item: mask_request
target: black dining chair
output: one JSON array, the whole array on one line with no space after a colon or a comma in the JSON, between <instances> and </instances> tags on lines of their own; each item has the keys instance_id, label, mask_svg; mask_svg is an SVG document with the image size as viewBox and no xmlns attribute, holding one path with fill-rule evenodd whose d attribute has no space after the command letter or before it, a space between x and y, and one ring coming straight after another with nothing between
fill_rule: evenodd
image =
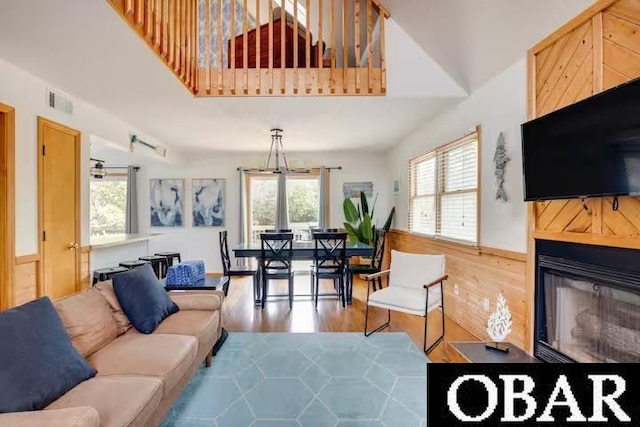
<instances>
[{"instance_id":1,"label":"black dining chair","mask_svg":"<svg viewBox=\"0 0 640 427\"><path fill-rule=\"evenodd\" d=\"M353 279L354 275L359 274L369 275L379 273L382 269L382 265L385 249L386 231L382 230L376 230L374 240L374 252L370 264L361 264L357 263L353 264L349 263L347 272L348 278L348 286L349 292L352 292L353 286ZM377 288L382 290L382 278L378 277L372 284L374 292L376 289L376 281L377 283Z\"/></svg>"},{"instance_id":2,"label":"black dining chair","mask_svg":"<svg viewBox=\"0 0 640 427\"><path fill-rule=\"evenodd\" d=\"M341 299L343 308L346 307L345 280L347 259L346 256L346 244L347 234L339 232L326 232L316 232L313 234L314 244L314 263L311 270L313 287L313 292L316 310L318 304L320 281L322 279L328 279L334 281L335 294L322 294L322 296L330 296L335 295Z\"/></svg>"},{"instance_id":3,"label":"black dining chair","mask_svg":"<svg viewBox=\"0 0 640 427\"><path fill-rule=\"evenodd\" d=\"M261 243L260 274L262 282L262 296L261 307L264 309L268 293L269 280L288 280L288 291L289 307L292 308L293 298L294 274L292 267L293 249L293 233L264 233L260 235Z\"/></svg>"},{"instance_id":4,"label":"black dining chair","mask_svg":"<svg viewBox=\"0 0 640 427\"><path fill-rule=\"evenodd\" d=\"M227 277L230 281L231 277L246 277L250 276L253 278L254 294L254 300L257 300L259 291L258 274L258 269L252 269L247 266L238 266L232 269L228 246L228 232L225 230L219 233L220 252L221 254L223 270L223 275ZM224 290L225 296L228 294L228 285Z\"/></svg>"}]
</instances>

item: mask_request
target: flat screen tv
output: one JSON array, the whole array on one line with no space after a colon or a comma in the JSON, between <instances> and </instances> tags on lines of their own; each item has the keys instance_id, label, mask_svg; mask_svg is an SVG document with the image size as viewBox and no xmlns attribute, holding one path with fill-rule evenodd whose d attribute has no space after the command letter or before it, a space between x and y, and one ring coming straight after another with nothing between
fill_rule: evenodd
<instances>
[{"instance_id":1,"label":"flat screen tv","mask_svg":"<svg viewBox=\"0 0 640 427\"><path fill-rule=\"evenodd\" d=\"M525 201L529 201L607 196L640 195L640 79L636 79L572 105L533 120L522 125L522 134Z\"/></svg>"}]
</instances>

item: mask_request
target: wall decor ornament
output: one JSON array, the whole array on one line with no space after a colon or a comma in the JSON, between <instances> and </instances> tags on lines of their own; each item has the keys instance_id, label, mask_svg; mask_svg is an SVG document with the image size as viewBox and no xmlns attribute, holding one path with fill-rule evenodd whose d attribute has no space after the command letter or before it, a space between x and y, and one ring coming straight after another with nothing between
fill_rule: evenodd
<instances>
[{"instance_id":1,"label":"wall decor ornament","mask_svg":"<svg viewBox=\"0 0 640 427\"><path fill-rule=\"evenodd\" d=\"M512 330L512 326L511 313L504 297L501 293L498 295L496 311L489 316L488 321L487 332L493 341L494 342L486 344L487 348L493 349L505 352L509 351L509 344L503 342L510 334Z\"/></svg>"},{"instance_id":2,"label":"wall decor ornament","mask_svg":"<svg viewBox=\"0 0 640 427\"><path fill-rule=\"evenodd\" d=\"M150 223L152 227L179 227L183 226L184 207L184 179L150 179L150 212L151 218Z\"/></svg>"},{"instance_id":3,"label":"wall decor ornament","mask_svg":"<svg viewBox=\"0 0 640 427\"><path fill-rule=\"evenodd\" d=\"M504 134L501 132L498 137L495 154L494 155L495 173L497 185L496 200L500 200L504 202L509 202L509 197L504 188L505 176L505 170L508 163L511 159L506 152Z\"/></svg>"},{"instance_id":4,"label":"wall decor ornament","mask_svg":"<svg viewBox=\"0 0 640 427\"><path fill-rule=\"evenodd\" d=\"M193 227L220 227L225 225L225 197L224 195L225 179L192 179L192 203Z\"/></svg>"},{"instance_id":5,"label":"wall decor ornament","mask_svg":"<svg viewBox=\"0 0 640 427\"><path fill-rule=\"evenodd\" d=\"M361 192L364 192L366 197L372 198L374 194L374 187L373 182L343 182L343 194L345 198L359 198Z\"/></svg>"}]
</instances>

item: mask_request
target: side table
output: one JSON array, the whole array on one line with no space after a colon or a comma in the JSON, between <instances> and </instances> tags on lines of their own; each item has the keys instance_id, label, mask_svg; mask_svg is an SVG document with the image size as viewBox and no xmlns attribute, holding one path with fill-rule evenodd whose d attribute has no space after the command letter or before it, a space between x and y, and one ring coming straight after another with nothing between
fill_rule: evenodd
<instances>
[{"instance_id":1,"label":"side table","mask_svg":"<svg viewBox=\"0 0 640 427\"><path fill-rule=\"evenodd\" d=\"M456 363L544 363L528 354L513 344L512 343L509 352L504 353L499 351L489 349L485 347L486 342L448 342L447 347L448 353L451 357L451 362Z\"/></svg>"}]
</instances>

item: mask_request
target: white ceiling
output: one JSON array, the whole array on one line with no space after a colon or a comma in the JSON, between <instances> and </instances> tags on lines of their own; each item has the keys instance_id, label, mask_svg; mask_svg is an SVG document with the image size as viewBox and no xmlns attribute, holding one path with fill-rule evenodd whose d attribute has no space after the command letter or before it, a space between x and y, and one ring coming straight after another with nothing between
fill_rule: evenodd
<instances>
[{"instance_id":1,"label":"white ceiling","mask_svg":"<svg viewBox=\"0 0 640 427\"><path fill-rule=\"evenodd\" d=\"M216 98L194 99L130 28L110 8L105 0L22 0L0 3L0 57L24 69L66 92L114 115L175 149L187 152L200 152L204 150L247 151L265 150L269 143L269 128L276 126L285 128L285 148L291 152L388 148L433 116L457 102L465 93L457 83L474 88L522 57L528 47L583 8L591 0L385 0L399 26L390 25L389 37L397 48L389 57L389 95L385 98L356 97L296 98ZM412 77L428 83L412 91ZM394 49L388 42L387 51Z\"/></svg>"},{"instance_id":2,"label":"white ceiling","mask_svg":"<svg viewBox=\"0 0 640 427\"><path fill-rule=\"evenodd\" d=\"M473 91L524 56L528 49L590 5L594 0L383 0L394 18L411 37L463 87L469 91Z\"/></svg>"}]
</instances>

